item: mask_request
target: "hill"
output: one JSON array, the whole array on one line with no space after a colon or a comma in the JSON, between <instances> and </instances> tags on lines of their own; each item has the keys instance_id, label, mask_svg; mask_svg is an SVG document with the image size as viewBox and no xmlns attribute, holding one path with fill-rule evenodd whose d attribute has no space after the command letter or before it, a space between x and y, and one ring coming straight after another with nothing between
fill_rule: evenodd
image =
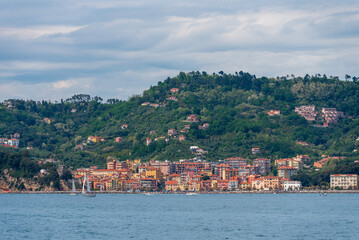
<instances>
[{"instance_id":1,"label":"hill","mask_svg":"<svg viewBox=\"0 0 359 240\"><path fill-rule=\"evenodd\" d=\"M359 84L354 77L352 81L342 81L337 78L318 75L301 77L289 76L278 78L257 77L248 73L239 72L234 74L197 72L181 73L177 77L169 78L145 91L140 95L133 96L127 101L109 99L105 104L101 97L82 94L54 103L45 101L37 102L12 99L4 101L0 109L0 137L12 139L15 133L19 134L19 149L2 147L1 151L12 152L20 152L27 147L33 160L55 159L73 167L86 167L92 165L103 167L108 159L116 158L122 160L140 158L145 161L151 159L172 161L187 158L192 158L197 154L208 160L215 160L238 156L250 159L257 157L267 157L272 159L290 157L300 154L309 155L313 161L320 159L323 154L334 156L345 156L350 160L358 157L359 114ZM314 105L315 121L308 121L304 112L299 113L295 107ZM332 121L324 109L333 108L343 114ZM198 146L203 152L190 151L190 146ZM259 148L259 152L253 155L252 148Z\"/></svg>"}]
</instances>

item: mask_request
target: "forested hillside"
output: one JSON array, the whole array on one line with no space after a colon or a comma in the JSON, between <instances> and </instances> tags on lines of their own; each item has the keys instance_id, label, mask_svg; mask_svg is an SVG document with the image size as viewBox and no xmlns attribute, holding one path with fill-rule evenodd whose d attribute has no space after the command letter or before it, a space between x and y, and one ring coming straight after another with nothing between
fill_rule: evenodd
<instances>
[{"instance_id":1,"label":"forested hillside","mask_svg":"<svg viewBox=\"0 0 359 240\"><path fill-rule=\"evenodd\" d=\"M319 159L322 154L333 156L345 156L351 159L358 157L359 118L359 84L354 77L352 81L342 81L337 78L318 75L301 77L290 76L273 79L264 77L258 78L247 73L226 74L222 72L211 74L197 72L185 73L181 72L177 77L167 79L139 95L131 97L128 101L120 101L112 98L105 102L99 97L93 97L83 94L74 96L57 103L16 100L5 100L0 109L0 138L10 138L15 132L20 134L20 149L1 147L1 151L18 152L28 148L31 158L38 160L51 158L74 167L86 167L90 165L105 166L107 158L116 158L122 160L140 158L144 161L152 159L172 161L187 158L193 158L194 154L190 150L190 146L198 146L204 150L202 157L208 160L216 160L232 157L242 157L250 159L258 157L267 157L272 159L290 157L300 154L309 155L313 161ZM335 108L343 113L344 117L339 118L337 123L331 123L325 128L323 117L313 121L308 121L293 110L300 105L314 105L318 113L324 108ZM271 116L266 113L271 110L280 110L280 114ZM260 148L259 153L252 155L252 148ZM168 136L168 129L174 129L177 133ZM187 118L191 115L196 115L198 122ZM88 140L89 135L97 138Z\"/></svg>"}]
</instances>

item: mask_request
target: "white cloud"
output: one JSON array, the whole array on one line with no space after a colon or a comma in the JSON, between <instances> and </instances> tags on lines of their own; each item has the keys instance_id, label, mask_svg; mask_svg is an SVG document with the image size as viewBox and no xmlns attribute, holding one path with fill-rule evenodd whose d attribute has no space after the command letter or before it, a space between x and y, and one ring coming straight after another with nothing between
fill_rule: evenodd
<instances>
[{"instance_id":1,"label":"white cloud","mask_svg":"<svg viewBox=\"0 0 359 240\"><path fill-rule=\"evenodd\" d=\"M19 40L35 39L48 36L59 34L68 34L79 30L85 27L86 26L74 26L52 25L43 25L41 26L31 26L23 28L19 28L3 27L0 28L0 37L7 37L21 39Z\"/></svg>"}]
</instances>

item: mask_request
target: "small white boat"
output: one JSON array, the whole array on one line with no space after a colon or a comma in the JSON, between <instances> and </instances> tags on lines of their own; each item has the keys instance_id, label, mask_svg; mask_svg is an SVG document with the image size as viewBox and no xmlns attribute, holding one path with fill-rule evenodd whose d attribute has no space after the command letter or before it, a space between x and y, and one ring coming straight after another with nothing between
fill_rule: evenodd
<instances>
[{"instance_id":1,"label":"small white boat","mask_svg":"<svg viewBox=\"0 0 359 240\"><path fill-rule=\"evenodd\" d=\"M155 194L152 193L143 193L143 195L145 195L150 196Z\"/></svg>"},{"instance_id":2,"label":"small white boat","mask_svg":"<svg viewBox=\"0 0 359 240\"><path fill-rule=\"evenodd\" d=\"M78 194L76 190L74 179L72 179L72 191L69 195L73 196L77 196Z\"/></svg>"},{"instance_id":3,"label":"small white boat","mask_svg":"<svg viewBox=\"0 0 359 240\"><path fill-rule=\"evenodd\" d=\"M90 190L90 187L87 173L86 173L83 183L82 191L82 195L86 197L95 197L96 195L96 193L92 193ZM87 181L87 188L85 191L85 184Z\"/></svg>"},{"instance_id":4,"label":"small white boat","mask_svg":"<svg viewBox=\"0 0 359 240\"><path fill-rule=\"evenodd\" d=\"M191 193L186 193L187 196L194 196L199 195L199 193L189 192Z\"/></svg>"}]
</instances>

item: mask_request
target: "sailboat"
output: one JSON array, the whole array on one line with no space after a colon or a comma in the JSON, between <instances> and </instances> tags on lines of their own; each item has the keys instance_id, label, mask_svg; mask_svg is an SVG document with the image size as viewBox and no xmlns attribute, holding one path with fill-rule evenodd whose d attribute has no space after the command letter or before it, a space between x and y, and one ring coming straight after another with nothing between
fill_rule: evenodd
<instances>
[{"instance_id":1,"label":"sailboat","mask_svg":"<svg viewBox=\"0 0 359 240\"><path fill-rule=\"evenodd\" d=\"M74 179L72 179L72 192L69 194L72 196L77 196L78 195L76 189Z\"/></svg>"},{"instance_id":2,"label":"sailboat","mask_svg":"<svg viewBox=\"0 0 359 240\"><path fill-rule=\"evenodd\" d=\"M82 195L86 197L95 197L96 195L95 193L91 193L90 188L88 177L87 173L86 173L83 183L82 191ZM87 188L85 191L85 184L87 181Z\"/></svg>"}]
</instances>

